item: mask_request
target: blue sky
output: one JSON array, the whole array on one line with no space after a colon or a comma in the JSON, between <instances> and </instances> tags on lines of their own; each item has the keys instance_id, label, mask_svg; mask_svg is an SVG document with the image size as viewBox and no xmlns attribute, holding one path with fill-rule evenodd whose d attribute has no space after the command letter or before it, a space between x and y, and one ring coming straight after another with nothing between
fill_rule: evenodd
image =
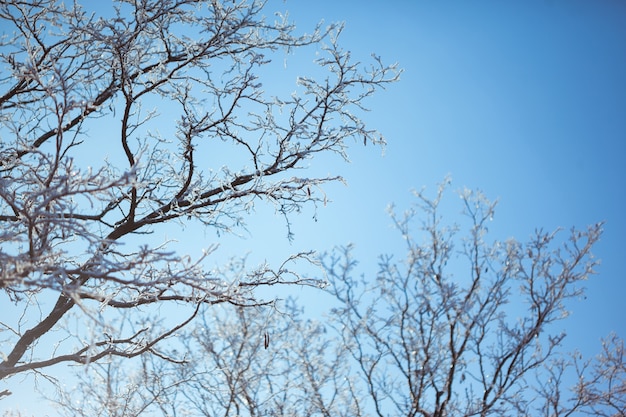
<instances>
[{"instance_id":1,"label":"blue sky","mask_svg":"<svg viewBox=\"0 0 626 417\"><path fill-rule=\"evenodd\" d=\"M493 236L503 239L512 236L524 241L536 228L579 227L606 220L605 232L594 253L603 261L597 275L588 282L588 299L575 304L567 326L569 345L590 355L600 351L599 338L613 331L626 338L626 314L624 269L626 225L626 163L626 2L614 0L580 1L555 0L446 2L416 1L272 1L268 6L289 11L300 31L310 31L318 20L346 22L340 43L358 59L367 62L372 52L382 56L384 62L397 62L404 70L400 82L379 93L367 103L371 109L366 121L383 133L388 143L384 150L356 143L349 151L351 163L346 165L332 159L311 162L313 171L343 175L349 185L333 185L325 188L331 203L317 210L317 222L307 210L294 220L295 241L286 242L284 224L271 208L259 207L250 222L250 237L242 239L225 238L219 254L250 253L252 260L280 259L297 250L329 250L335 245L354 243L364 273L375 275L375 256L391 252L403 256L400 236L392 230L385 209L392 201L402 210L412 203L410 189L433 189L449 173L453 179L453 188L479 188L490 198L499 200ZM212 231L195 236L193 245L181 245L191 252L214 242ZM292 291L306 302L308 290L296 289Z\"/></svg>"}]
</instances>

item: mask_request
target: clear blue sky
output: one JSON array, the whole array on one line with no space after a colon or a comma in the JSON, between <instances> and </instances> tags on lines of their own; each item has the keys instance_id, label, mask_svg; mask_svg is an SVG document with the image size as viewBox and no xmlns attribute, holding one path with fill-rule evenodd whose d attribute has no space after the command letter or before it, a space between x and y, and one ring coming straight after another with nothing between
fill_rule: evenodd
<instances>
[{"instance_id":1,"label":"clear blue sky","mask_svg":"<svg viewBox=\"0 0 626 417\"><path fill-rule=\"evenodd\" d=\"M343 175L349 184L326 187L331 204L318 210L316 223L307 211L294 221L295 241L286 243L283 221L269 209L259 208L250 225L251 237L243 240L226 239L221 254L251 252L251 259L279 259L296 250L327 249L354 241L365 272L374 275L376 255L401 250L402 242L392 230L384 208L393 201L401 210L411 204L410 189L432 188L448 174L452 175L454 188L480 188L488 197L501 200L496 213L496 236L526 239L535 228L580 227L599 221L606 221L604 237L594 252L602 261L598 275L588 282L588 299L575 305L567 327L569 344L589 355L599 351L599 339L613 330L626 339L625 308L626 280L624 276L626 216L626 2L615 0L578 1L552 0L508 1L406 1L274 0L269 6L288 11L301 31L309 31L318 20L347 22L340 44L365 63L372 52L381 55L385 62L398 62L404 70L401 81L369 100L368 123L382 132L388 141L383 157L379 149L356 144L349 152L352 164L312 161L314 170ZM213 243L213 234L209 231L194 241L198 248ZM306 300L307 291L295 289L295 293Z\"/></svg>"}]
</instances>

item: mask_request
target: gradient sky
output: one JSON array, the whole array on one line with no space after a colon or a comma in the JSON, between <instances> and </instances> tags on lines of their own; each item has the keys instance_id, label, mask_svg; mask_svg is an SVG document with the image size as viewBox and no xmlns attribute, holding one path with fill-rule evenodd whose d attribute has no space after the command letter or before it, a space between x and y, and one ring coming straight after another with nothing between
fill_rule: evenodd
<instances>
[{"instance_id":1,"label":"gradient sky","mask_svg":"<svg viewBox=\"0 0 626 417\"><path fill-rule=\"evenodd\" d=\"M219 254L250 253L251 260L280 259L297 250L330 250L333 246L353 242L364 273L374 277L377 254L392 252L403 257L401 237L392 230L385 209L392 201L401 209L408 208L413 200L409 190L425 187L432 192L448 173L453 177L453 188L479 188L490 198L499 200L493 231L495 237L526 240L536 228L579 227L606 220L605 232L594 253L603 262L588 284L587 299L573 305L573 314L567 322L567 344L589 356L600 351L599 339L613 330L626 339L626 314L624 269L626 225L626 23L626 2L617 0L575 1L556 0L506 1L409 1L273 0L268 6L288 11L300 31L310 31L318 20L346 22L340 43L358 59L367 62L372 52L382 56L384 63L398 62L404 70L400 81L367 102L371 110L366 119L370 126L379 129L388 141L383 157L380 149L356 143L349 151L351 162L348 166L335 161L312 161L313 171L344 175L348 185L333 185L326 188L331 203L317 210L317 223L308 210L294 220L295 241L287 243L284 224L271 208L259 208L250 223L250 237L243 239L225 238ZM205 247L214 241L212 232L194 238L192 244ZM308 290L294 289L293 293L306 301ZM17 395L3 401L3 408L20 399Z\"/></svg>"}]
</instances>

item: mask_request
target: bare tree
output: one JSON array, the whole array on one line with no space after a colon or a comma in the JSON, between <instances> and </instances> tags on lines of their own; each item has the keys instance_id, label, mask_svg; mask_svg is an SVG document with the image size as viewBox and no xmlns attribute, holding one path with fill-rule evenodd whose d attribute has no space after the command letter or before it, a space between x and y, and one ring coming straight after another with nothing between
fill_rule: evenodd
<instances>
[{"instance_id":1,"label":"bare tree","mask_svg":"<svg viewBox=\"0 0 626 417\"><path fill-rule=\"evenodd\" d=\"M110 367L97 380L131 381L119 387L112 397L125 399L121 404L150 404L158 415L176 416L178 408L194 416L469 416L510 415L558 417L587 415L623 416L626 402L626 370L623 341L613 334L603 341L601 353L594 359L585 359L578 353L564 351L558 321L567 319L566 301L584 295L582 284L597 264L590 250L601 235L601 223L562 237L563 232L536 232L527 243L490 241L487 229L496 207L479 192L461 192L465 217L451 224L442 216L447 184L442 184L433 200L422 192L416 193L418 204L400 216L390 209L393 221L407 245L406 257L381 256L376 280L356 276L358 265L349 246L322 257L329 281L326 292L314 296L335 305L323 321L309 319L295 300L248 309L232 305L211 309L181 341L188 356L187 365L155 370L153 363L136 368L145 384L134 383L138 376L109 377ZM109 398L108 384L96 383L91 376L82 382L99 393L91 398ZM66 396L62 412L73 417L90 415L94 412L83 407L72 409ZM119 406L112 415L125 415Z\"/></svg>"},{"instance_id":2,"label":"bare tree","mask_svg":"<svg viewBox=\"0 0 626 417\"><path fill-rule=\"evenodd\" d=\"M611 416L626 416L626 353L623 340L619 338L616 334L612 333L602 341L602 348L601 352L594 361L589 360L583 361L579 354L574 354L573 363L576 369L578 383L576 387L577 400L582 404L585 412L590 415L606 417Z\"/></svg>"},{"instance_id":3,"label":"bare tree","mask_svg":"<svg viewBox=\"0 0 626 417\"><path fill-rule=\"evenodd\" d=\"M187 356L184 366L162 361L153 361L153 356L141 356L141 364L134 367L120 366L121 359L112 358L78 373L79 381L77 387L70 387L49 398L60 406L59 411L62 415L77 417L100 415L122 417L137 416L141 413L168 416L184 415L203 416L355 416L359 407L349 375L347 351L328 332L328 328L319 321L304 318L301 308L291 299L277 309L272 306L261 306L250 308L230 305L212 308L192 330L180 339Z\"/></svg>"},{"instance_id":4,"label":"bare tree","mask_svg":"<svg viewBox=\"0 0 626 417\"><path fill-rule=\"evenodd\" d=\"M259 416L318 415L339 416L344 415L346 398L342 394L346 385L344 378L347 373L344 353L326 334L326 327L318 321L303 318L301 309L289 301L280 312L272 308L256 309L245 309L234 307L226 309L193 332L188 350L196 353L192 367L193 389L185 389L185 396L189 403L188 409L196 411L196 415L207 416Z\"/></svg>"},{"instance_id":5,"label":"bare tree","mask_svg":"<svg viewBox=\"0 0 626 417\"><path fill-rule=\"evenodd\" d=\"M305 177L296 171L318 153L337 153L344 158L349 139L380 144L382 138L359 118L365 99L380 87L397 79L399 72L376 59L365 69L336 44L341 26L317 27L308 35L295 35L293 25L282 15L266 19L265 1L127 0L117 2L115 9L90 11L76 3L51 0L0 1L1 28L0 129L0 284L4 306L0 327L0 380L27 371L43 372L46 367L65 362L85 364L113 356L129 358L148 353L179 363L184 356L172 356L159 349L159 342L171 339L197 316L201 306L225 302L243 306L259 304L254 288L281 283L316 283L295 273L291 263L310 255L297 253L276 268L207 270L204 260L215 247L207 244L204 257L197 259L168 250L167 243L144 236L166 227L175 236L179 223L201 224L225 233L245 226L245 220L259 201L269 202L286 217L308 203L315 205L325 199L321 186L340 177ZM264 91L261 78L283 67L283 57L297 50L321 53L317 62L324 73L320 79L302 77L283 94ZM176 313L164 317L159 310L164 303L177 306Z\"/></svg>"},{"instance_id":6,"label":"bare tree","mask_svg":"<svg viewBox=\"0 0 626 417\"><path fill-rule=\"evenodd\" d=\"M537 395L537 414L556 417L561 416L584 415L608 417L626 416L626 363L624 355L624 342L613 332L601 341L601 353L592 359L585 359L579 352L573 352L569 355L555 356L545 367L543 378L538 378L533 388ZM568 380L574 383L564 384Z\"/></svg>"},{"instance_id":7,"label":"bare tree","mask_svg":"<svg viewBox=\"0 0 626 417\"><path fill-rule=\"evenodd\" d=\"M447 224L441 214L441 204L447 184L443 184L433 200L421 192L416 193L418 204L400 216L391 208L392 220L408 246L405 259L382 256L376 281L354 278L356 263L349 248L324 259L330 282L329 290L341 304L332 313L334 325L349 352L367 395L358 399L363 408L379 416L439 416L537 415L552 416L570 415L577 412L601 415L622 415L626 398L623 345L614 340L594 364L591 374L580 361L568 360L560 345L565 336L554 323L567 317L566 302L583 294L582 282L592 274L597 263L590 251L601 235L601 224L592 225L585 230L572 230L564 240L561 232L537 231L526 244L512 239L503 242L488 240L488 227L496 207L479 192L462 191L464 220ZM564 384L576 385L578 379L580 385L570 390ZM575 379L566 379L573 371Z\"/></svg>"},{"instance_id":8,"label":"bare tree","mask_svg":"<svg viewBox=\"0 0 626 417\"><path fill-rule=\"evenodd\" d=\"M133 360L117 357L111 357L89 365L76 373L77 380L76 384L47 395L51 404L59 406L59 413L68 416L82 416L135 417L157 413L164 415L177 415L174 411L182 405L176 399L176 393L180 397L183 391L178 389L191 381L175 378L173 367L167 366L170 362L161 360L153 355L143 355Z\"/></svg>"}]
</instances>

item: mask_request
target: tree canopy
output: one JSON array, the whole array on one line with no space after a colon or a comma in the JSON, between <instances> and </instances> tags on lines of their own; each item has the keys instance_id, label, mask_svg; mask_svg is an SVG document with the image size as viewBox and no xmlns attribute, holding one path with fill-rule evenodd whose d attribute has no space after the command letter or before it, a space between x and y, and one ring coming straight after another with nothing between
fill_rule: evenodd
<instances>
[{"instance_id":1,"label":"tree canopy","mask_svg":"<svg viewBox=\"0 0 626 417\"><path fill-rule=\"evenodd\" d=\"M341 247L321 256L329 286L313 295L331 307L321 314L304 311L307 302L290 299L272 306L245 307L229 305L211 309L181 339L189 361L182 367L144 356L134 368L119 367L119 359L94 365L89 373L78 373L81 390L69 389L52 399L61 405L61 414L74 417L94 415L178 415L178 409L194 416L423 416L623 416L626 404L626 370L623 341L614 334L607 335L596 358L585 358L576 351L567 351L561 322L568 319L568 307L584 293L583 282L593 274L597 262L591 251L601 234L602 224L594 224L583 230L536 232L526 241L493 239L488 230L497 206L478 191L461 191L463 215L452 219L442 216L448 185L444 183L432 199L424 192L416 193L416 204L403 213L390 209L398 235L407 244L405 253L381 254L377 271L362 271L351 246Z\"/></svg>"},{"instance_id":2,"label":"tree canopy","mask_svg":"<svg viewBox=\"0 0 626 417\"><path fill-rule=\"evenodd\" d=\"M286 217L306 204L324 201L322 185L340 176L305 176L300 169L318 154L335 153L344 157L349 141L381 143L383 138L358 117L369 95L397 78L399 71L375 58L367 67L355 61L338 44L341 25L319 26L301 36L283 14L270 15L263 1L132 0L116 2L114 8L50 0L0 1L3 36L0 40L0 111L2 144L0 150L0 284L3 298L1 380L26 371L42 372L60 362L89 363L113 356L130 358L147 352L178 363L183 358L163 355L158 346L196 318L202 304L229 303L242 306L259 304L254 288L281 283L315 284L288 266L310 254L294 253L277 267L248 268L235 262L225 263L223 270L209 270L203 261L215 247L207 242L204 255L196 258L169 250L167 240L146 236L169 224L201 224L222 234L241 228L260 200L271 204ZM263 81L289 54L301 49L319 64L310 75L291 80L290 93L265 91ZM177 314L160 318L158 311L165 304L176 306Z\"/></svg>"},{"instance_id":3,"label":"tree canopy","mask_svg":"<svg viewBox=\"0 0 626 417\"><path fill-rule=\"evenodd\" d=\"M623 340L608 334L596 359L565 351L560 326L573 302L584 295L584 281L594 274L598 261L591 252L602 235L602 223L571 230L537 231L527 240L497 240L488 233L497 205L478 191L460 190L462 216L444 218L441 208L450 184L444 180L433 196L415 191L415 204L402 213L389 209L394 226L405 245L405 253L381 253L376 270L362 271L351 244L322 253L286 253L282 262L251 267L237 253L230 259L214 259L221 235L242 232L260 204L270 206L283 218L290 239L290 219L302 209L326 204L325 185L342 180L340 173L319 174L314 165L328 156L346 159L349 145L384 144L383 136L364 121L368 97L399 79L400 70L375 56L363 65L341 46L341 24L319 25L304 33L265 0L121 0L109 4L50 0L0 1L0 304L0 399L7 396L19 375L33 375L57 388L49 399L67 416L195 415L200 416L418 416L583 415L624 416L626 407L626 371ZM260 289L278 285L300 285L332 306L323 316L311 317L298 299L261 298ZM185 239L185 229L200 226L217 238L199 242L197 254L177 250L176 239ZM78 385L64 386L55 371L62 365L78 365ZM308 61L311 67L297 65L298 75L287 68L292 60Z\"/></svg>"}]
</instances>

